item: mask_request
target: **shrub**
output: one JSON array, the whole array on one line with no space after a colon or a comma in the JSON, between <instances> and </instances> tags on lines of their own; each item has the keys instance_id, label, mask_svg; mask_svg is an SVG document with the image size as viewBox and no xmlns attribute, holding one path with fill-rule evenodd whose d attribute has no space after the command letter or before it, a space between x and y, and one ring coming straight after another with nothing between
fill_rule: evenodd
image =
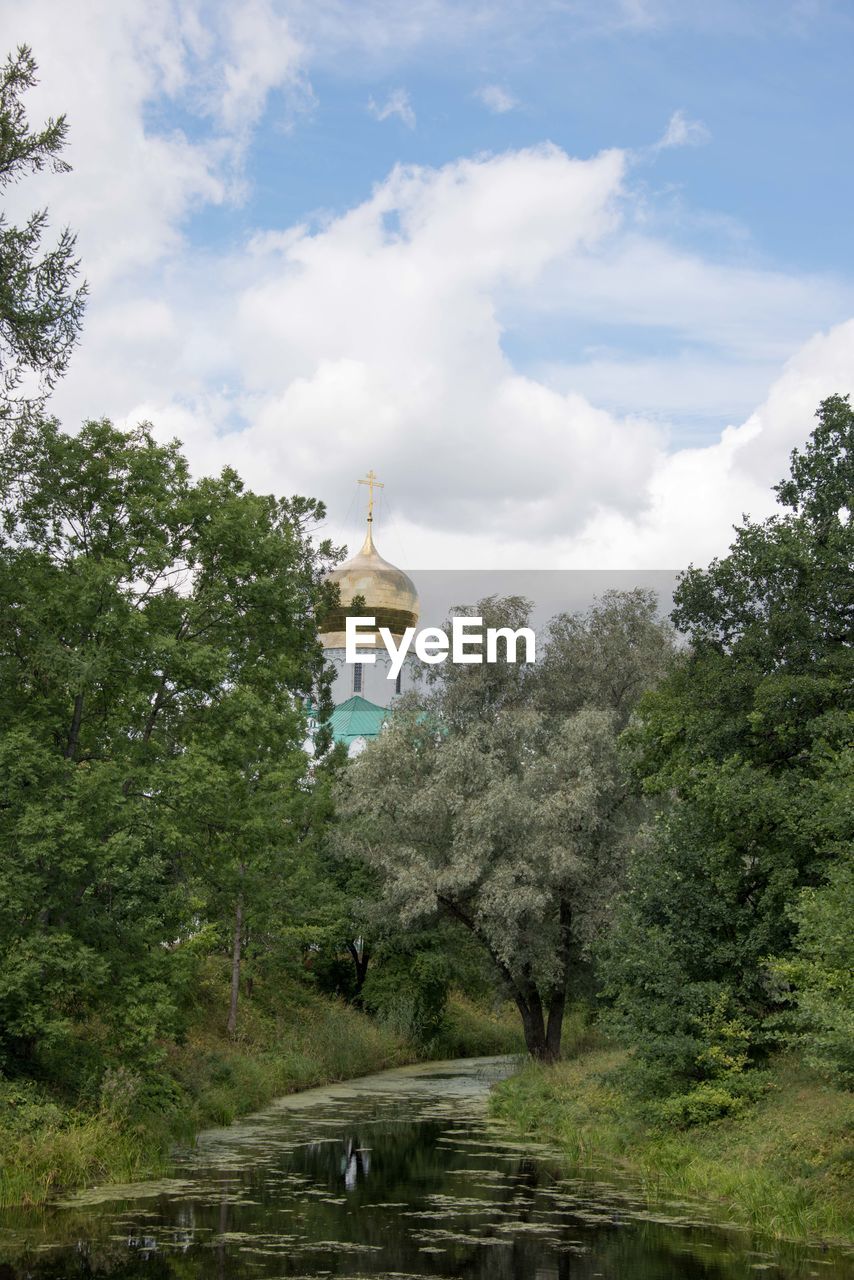
<instances>
[{"instance_id":1,"label":"shrub","mask_svg":"<svg viewBox=\"0 0 854 1280\"><path fill-rule=\"evenodd\" d=\"M427 1048L436 1041L442 1027L450 986L450 966L443 954L424 950L413 955L398 951L390 954L368 974L362 991L363 1005L391 1030L405 1037L420 1048Z\"/></svg>"},{"instance_id":2,"label":"shrub","mask_svg":"<svg viewBox=\"0 0 854 1280\"><path fill-rule=\"evenodd\" d=\"M685 1093L676 1094L647 1103L642 1109L644 1116L654 1127L687 1129L739 1114L766 1092L769 1086L764 1073L753 1072L721 1079L701 1081Z\"/></svg>"},{"instance_id":3,"label":"shrub","mask_svg":"<svg viewBox=\"0 0 854 1280\"><path fill-rule=\"evenodd\" d=\"M0 1080L0 1129L15 1136L23 1136L44 1129L60 1129L68 1118L60 1107L40 1094L39 1090L31 1082Z\"/></svg>"}]
</instances>

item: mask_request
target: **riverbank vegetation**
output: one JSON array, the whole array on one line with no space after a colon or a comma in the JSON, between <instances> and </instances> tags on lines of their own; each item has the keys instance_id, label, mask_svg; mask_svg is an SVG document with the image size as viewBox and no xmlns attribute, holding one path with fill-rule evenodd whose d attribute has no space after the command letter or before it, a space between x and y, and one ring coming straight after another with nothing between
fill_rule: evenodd
<instances>
[{"instance_id":1,"label":"riverbank vegetation","mask_svg":"<svg viewBox=\"0 0 854 1280\"><path fill-rule=\"evenodd\" d=\"M845 1158L841 1128L854 1075L852 1036L854 788L854 536L854 413L847 398L832 396L820 404L816 427L777 488L778 514L737 528L729 555L680 575L672 616L677 645L641 593L611 593L584 614L555 619L537 669L461 667L444 674L436 690L398 714L384 738L341 777L337 786L344 847L375 869L400 920L448 916L488 953L520 1011L530 1053L544 1063L557 1061L565 1001L586 997L602 1033L624 1051L618 1086L592 1074L576 1105L571 1090L584 1081L584 1065L527 1076L504 1091L502 1109L541 1130L541 1112L572 1148L588 1130L601 1155L624 1153L641 1169L673 1169L672 1181L722 1198L736 1218L770 1230L841 1233L852 1206L840 1194ZM527 620L524 601L483 600L474 611L516 628ZM786 1169L806 1168L786 1189Z\"/></svg>"},{"instance_id":2,"label":"riverbank vegetation","mask_svg":"<svg viewBox=\"0 0 854 1280\"><path fill-rule=\"evenodd\" d=\"M557 1144L573 1168L595 1169L600 1177L617 1170L638 1181L653 1202L689 1199L719 1219L779 1237L796 1240L854 1241L851 1134L854 1119L854 1096L813 1072L792 1056L772 1061L762 1073L761 1088L754 1103L715 1123L680 1129L662 1121L630 1085L625 1050L603 1047L552 1067L530 1066L498 1087L491 1101L493 1112L526 1134Z\"/></svg>"},{"instance_id":3,"label":"riverbank vegetation","mask_svg":"<svg viewBox=\"0 0 854 1280\"><path fill-rule=\"evenodd\" d=\"M829 1106L852 1082L852 725L854 721L853 472L854 414L846 397L830 396L778 487L778 514L737 528L730 555L681 575L669 620L648 590L617 591L552 620L536 661L433 667L420 693L400 700L385 731L353 762L330 742L330 670L317 639L319 622L337 601L325 575L340 551L317 537L325 509L318 499L252 494L232 469L194 478L181 448L145 423L125 431L102 419L69 433L46 414L46 397L77 339L84 301L68 232L52 256L42 248L43 216L23 227L2 230L16 292L0 294L2 380L0 480L0 1137L6 1136L5 1196L41 1196L58 1183L149 1168L174 1135L241 1113L282 1090L417 1057L526 1049L542 1063L560 1060L569 1005L586 1004L599 1028L626 1054L614 1098L630 1129L638 1118L726 1161L726 1136L776 1122L773 1067L784 1050L829 1083L800 1094L799 1115L815 1104L817 1133ZM3 70L0 186L46 166L62 172L63 121L30 132L20 97L34 81L34 62L24 49ZM488 597L458 611L515 631L529 622L529 600ZM546 1090L550 1116L566 1106L565 1137L576 1122L559 1069L554 1077L526 1075L508 1101Z\"/></svg>"},{"instance_id":4,"label":"riverbank vegetation","mask_svg":"<svg viewBox=\"0 0 854 1280\"><path fill-rule=\"evenodd\" d=\"M614 1160L641 1174L651 1189L710 1197L736 1221L782 1235L854 1237L854 1205L850 1196L854 1007L854 881L852 875L854 768L854 530L849 506L854 488L854 414L847 399L833 396L820 405L817 425L804 449L793 452L790 475L775 488L781 511L763 523L738 527L729 556L681 576L672 617L688 644L670 674L642 696L620 742L623 764L649 807L633 834L623 882L611 901L608 922L590 946L599 1026L622 1050L539 1073L531 1071L502 1090L497 1109L527 1130L555 1135L573 1159Z\"/></svg>"},{"instance_id":5,"label":"riverbank vegetation","mask_svg":"<svg viewBox=\"0 0 854 1280\"><path fill-rule=\"evenodd\" d=\"M208 963L200 975L193 1016L180 1043L167 1044L157 1068L141 1072L121 1063L104 1070L84 1097L21 1076L0 1080L0 1206L39 1204L71 1188L93 1182L124 1182L154 1175L167 1168L174 1143L190 1142L201 1128L224 1125L282 1095L318 1085L347 1080L429 1056L466 1056L512 1053L522 1048L516 1021L508 1009L491 1012L460 993L452 992L437 1040L426 1047L412 1042L384 1023L336 998L324 997L303 982L288 982L274 992L257 989L244 1003L239 1037L225 1035L223 1024L230 983L226 964Z\"/></svg>"},{"instance_id":6,"label":"riverbank vegetation","mask_svg":"<svg viewBox=\"0 0 854 1280\"><path fill-rule=\"evenodd\" d=\"M405 1062L413 1051L358 1012L301 991L288 991L283 1016L274 1017L255 1001L248 1001L240 1039L225 1037L221 1023L227 989L221 980L201 983L199 1013L182 1044L168 1045L158 1069L143 1074L121 1064L106 1070L99 1082L97 1096L64 1101L57 1092L38 1087L35 1082L6 1081L3 1094L2 1154L0 1158L0 1204L38 1203L69 1188L92 1181L127 1181L160 1171L173 1141L190 1139L202 1127L228 1123L279 1094Z\"/></svg>"}]
</instances>

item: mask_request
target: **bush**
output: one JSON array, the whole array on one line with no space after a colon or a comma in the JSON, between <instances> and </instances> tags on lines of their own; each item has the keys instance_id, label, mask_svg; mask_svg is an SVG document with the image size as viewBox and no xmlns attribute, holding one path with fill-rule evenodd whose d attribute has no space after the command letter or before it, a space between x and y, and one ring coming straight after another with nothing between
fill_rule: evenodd
<instances>
[{"instance_id":1,"label":"bush","mask_svg":"<svg viewBox=\"0 0 854 1280\"><path fill-rule=\"evenodd\" d=\"M425 1050L436 1042L442 1028L450 987L450 967L445 955L424 949L413 954L396 951L384 957L368 974L362 992L363 1005L388 1028Z\"/></svg>"},{"instance_id":2,"label":"bush","mask_svg":"<svg viewBox=\"0 0 854 1280\"><path fill-rule=\"evenodd\" d=\"M654 1128L683 1129L699 1126L741 1113L767 1090L767 1076L752 1065L753 1032L740 1015L731 993L724 988L708 993L705 1010L686 1018L686 1032L668 1042L664 1037L656 1046L659 1052L652 1053L648 1043L616 1072L615 1083L632 1097L637 1114ZM678 1073L673 1066L677 1062L682 1065Z\"/></svg>"},{"instance_id":3,"label":"bush","mask_svg":"<svg viewBox=\"0 0 854 1280\"><path fill-rule=\"evenodd\" d=\"M121 1065L114 1068L108 1068L104 1074L100 1090L100 1109L108 1118L125 1119L136 1109L143 1087L143 1079L138 1073L125 1066Z\"/></svg>"},{"instance_id":4,"label":"bush","mask_svg":"<svg viewBox=\"0 0 854 1280\"><path fill-rule=\"evenodd\" d=\"M34 1133L43 1129L60 1129L68 1118L58 1105L43 1096L32 1082L0 1080L0 1129L17 1137Z\"/></svg>"},{"instance_id":5,"label":"bush","mask_svg":"<svg viewBox=\"0 0 854 1280\"><path fill-rule=\"evenodd\" d=\"M706 1124L740 1114L768 1090L769 1085L764 1073L754 1072L722 1079L702 1081L687 1092L646 1103L640 1110L645 1119L655 1127L685 1129Z\"/></svg>"}]
</instances>

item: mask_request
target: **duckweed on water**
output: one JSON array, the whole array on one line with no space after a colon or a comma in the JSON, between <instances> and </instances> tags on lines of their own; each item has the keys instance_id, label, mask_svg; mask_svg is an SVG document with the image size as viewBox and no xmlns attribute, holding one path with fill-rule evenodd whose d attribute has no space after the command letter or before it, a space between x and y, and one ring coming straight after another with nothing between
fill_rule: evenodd
<instances>
[{"instance_id":1,"label":"duckweed on water","mask_svg":"<svg viewBox=\"0 0 854 1280\"><path fill-rule=\"evenodd\" d=\"M807 1280L820 1261L827 1280L842 1280L844 1259L839 1254L755 1249L747 1233L720 1230L695 1203L681 1199L652 1207L638 1186L581 1170L569 1177L549 1144L527 1144L492 1123L485 1111L489 1084L513 1068L507 1060L404 1069L281 1101L231 1127L210 1131L179 1155L167 1179L92 1190L36 1213L0 1217L0 1257L18 1258L22 1277L76 1279L95 1271L106 1280L138 1274L136 1267L157 1258L157 1276L199 1280L213 1274L273 1280L313 1280L334 1275L339 1280L430 1280L448 1276L485 1280L514 1280L544 1274L563 1280L581 1257L590 1276L630 1275L636 1280L744 1280L760 1268L787 1280Z\"/></svg>"}]
</instances>

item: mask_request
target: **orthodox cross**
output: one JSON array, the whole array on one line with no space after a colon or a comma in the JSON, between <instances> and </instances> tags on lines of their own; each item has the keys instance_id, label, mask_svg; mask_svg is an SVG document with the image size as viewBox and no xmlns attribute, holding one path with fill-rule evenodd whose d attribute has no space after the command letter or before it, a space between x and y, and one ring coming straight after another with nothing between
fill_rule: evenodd
<instances>
[{"instance_id":1,"label":"orthodox cross","mask_svg":"<svg viewBox=\"0 0 854 1280\"><path fill-rule=\"evenodd\" d=\"M368 473L366 478L359 479L358 483L368 486L368 509L367 519L370 524L373 520L374 488L383 488L384 484L378 481L372 468Z\"/></svg>"}]
</instances>

